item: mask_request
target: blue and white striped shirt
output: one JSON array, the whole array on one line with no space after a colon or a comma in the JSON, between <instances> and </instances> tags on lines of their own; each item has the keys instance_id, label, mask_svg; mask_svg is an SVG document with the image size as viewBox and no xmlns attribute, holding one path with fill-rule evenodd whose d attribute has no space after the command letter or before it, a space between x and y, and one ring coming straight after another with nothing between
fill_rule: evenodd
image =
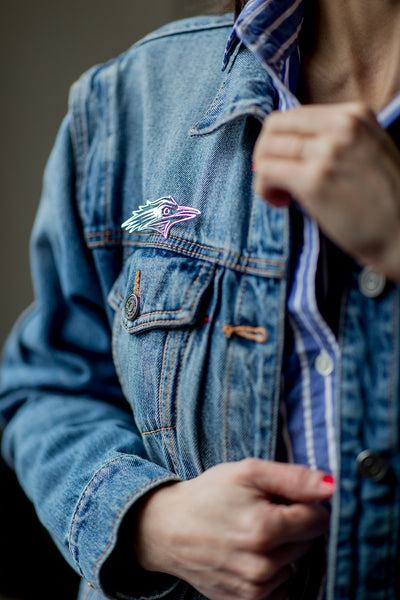
<instances>
[{"instance_id":1,"label":"blue and white striped shirt","mask_svg":"<svg viewBox=\"0 0 400 600\"><path fill-rule=\"evenodd\" d=\"M338 370L340 366L340 350L334 333L320 313L316 296L316 286L318 262L320 251L320 234L316 223L299 210L300 226L302 238L294 258L295 262L287 303L288 334L284 361L282 410L283 418L283 435L289 461L306 465L313 469L319 469L335 474L337 470L336 434L334 421ZM298 44L303 20L304 0L249 0L239 16L227 44L224 62L225 67L235 46L241 41L261 62L272 78L278 94L280 110L285 111L300 105L295 95L299 74L300 59ZM377 116L383 128L389 126L400 114L400 95Z\"/></svg>"}]
</instances>

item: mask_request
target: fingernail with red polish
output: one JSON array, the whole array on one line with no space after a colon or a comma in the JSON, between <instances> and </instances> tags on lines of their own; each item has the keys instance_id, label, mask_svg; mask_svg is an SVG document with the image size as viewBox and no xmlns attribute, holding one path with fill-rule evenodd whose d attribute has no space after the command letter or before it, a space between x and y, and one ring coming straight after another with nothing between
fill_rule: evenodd
<instances>
[{"instance_id":1,"label":"fingernail with red polish","mask_svg":"<svg viewBox=\"0 0 400 600\"><path fill-rule=\"evenodd\" d=\"M325 488L329 488L333 490L334 489L336 484L336 480L334 476L330 474L326 474L322 477L321 482Z\"/></svg>"}]
</instances>

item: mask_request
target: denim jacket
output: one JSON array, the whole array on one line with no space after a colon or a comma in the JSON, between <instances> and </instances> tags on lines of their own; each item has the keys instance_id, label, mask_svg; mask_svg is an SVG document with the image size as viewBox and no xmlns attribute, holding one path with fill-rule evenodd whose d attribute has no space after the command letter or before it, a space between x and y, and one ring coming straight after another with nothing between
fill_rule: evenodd
<instances>
[{"instance_id":1,"label":"denim jacket","mask_svg":"<svg viewBox=\"0 0 400 600\"><path fill-rule=\"evenodd\" d=\"M61 127L45 173L43 194L32 237L32 269L36 301L17 323L6 344L2 370L0 407L4 426L3 452L65 557L87 581L82 597L199 598L199 594L182 582L134 571L130 593L107 589L101 575L116 546L118 530L129 509L145 493L164 482L192 478L215 464L252 456L268 459L276 458L287 279L290 262L290 210L270 207L252 192L252 151L263 119L274 108L276 96L271 80L249 51L239 44L223 73L220 66L233 20L229 16L196 18L171 24L145 38L117 59L89 71L72 87L69 112ZM399 288L389 282L374 293L366 293L363 268L354 262L343 293L338 340L341 348L336 419L339 447L339 485L333 501L328 572L327 595L329 600L395 600L399 595L400 456L399 451ZM173 221L167 229L145 227L144 212L162 197L193 210L190 218ZM129 231L120 227L134 212L142 226Z\"/></svg>"}]
</instances>

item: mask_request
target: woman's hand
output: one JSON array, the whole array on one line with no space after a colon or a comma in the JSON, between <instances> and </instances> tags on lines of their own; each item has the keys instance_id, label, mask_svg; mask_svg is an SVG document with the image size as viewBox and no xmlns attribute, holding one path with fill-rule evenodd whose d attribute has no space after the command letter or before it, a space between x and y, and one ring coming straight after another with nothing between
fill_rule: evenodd
<instances>
[{"instance_id":1,"label":"woman's hand","mask_svg":"<svg viewBox=\"0 0 400 600\"><path fill-rule=\"evenodd\" d=\"M273 112L265 121L254 151L255 191L276 206L287 204L292 196L336 244L363 264L367 264L396 282L400 282L400 153L388 134L381 128L372 112L361 103L304 106L284 113Z\"/></svg>"},{"instance_id":2,"label":"woman's hand","mask_svg":"<svg viewBox=\"0 0 400 600\"><path fill-rule=\"evenodd\" d=\"M314 540L327 531L329 526L329 513L319 502L331 498L334 485L320 473L298 466L253 459L247 459L239 462L222 464L212 468L193 480L163 486L148 495L138 509L134 546L139 564L147 570L167 573L183 579L211 600L256 600L260 599L282 600L287 596L293 572L291 564L305 554Z\"/></svg>"}]
</instances>

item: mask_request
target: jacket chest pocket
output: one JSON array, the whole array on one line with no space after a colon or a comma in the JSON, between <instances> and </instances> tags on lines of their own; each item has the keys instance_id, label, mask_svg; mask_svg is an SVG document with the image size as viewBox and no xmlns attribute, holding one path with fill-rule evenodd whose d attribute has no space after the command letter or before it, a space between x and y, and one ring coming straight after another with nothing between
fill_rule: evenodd
<instances>
[{"instance_id":1,"label":"jacket chest pocket","mask_svg":"<svg viewBox=\"0 0 400 600\"><path fill-rule=\"evenodd\" d=\"M184 257L174 253L157 249L148 248L134 250L110 292L109 301L116 311L113 335L114 358L125 395L130 403L137 426L144 435L170 429L176 426L178 396L180 396L181 374L185 367L186 357L204 319L204 312L215 269L215 264Z\"/></svg>"}]
</instances>

